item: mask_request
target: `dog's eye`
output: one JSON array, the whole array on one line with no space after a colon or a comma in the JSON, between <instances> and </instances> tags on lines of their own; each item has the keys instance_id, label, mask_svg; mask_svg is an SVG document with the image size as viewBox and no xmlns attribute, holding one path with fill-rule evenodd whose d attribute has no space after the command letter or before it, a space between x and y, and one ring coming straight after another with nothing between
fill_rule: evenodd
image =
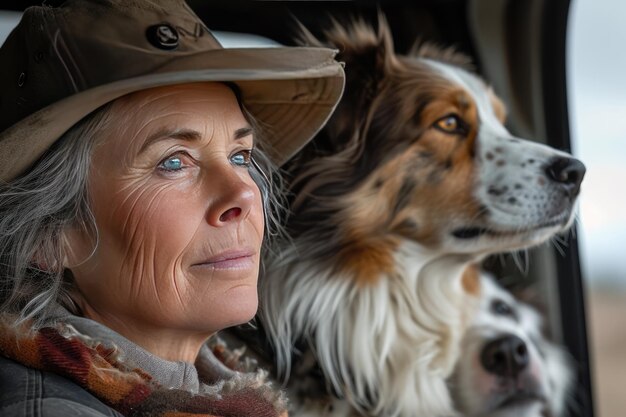
<instances>
[{"instance_id":1,"label":"dog's eye","mask_svg":"<svg viewBox=\"0 0 626 417\"><path fill-rule=\"evenodd\" d=\"M460 117L454 114L450 114L439 119L434 123L434 127L446 133L452 134L456 134L467 135L467 129L466 124L462 121Z\"/></svg>"},{"instance_id":2,"label":"dog's eye","mask_svg":"<svg viewBox=\"0 0 626 417\"><path fill-rule=\"evenodd\" d=\"M495 314L500 316L504 316L511 317L515 318L515 314L511 306L510 306L506 303L504 301L497 299L499 300L494 300L491 304L491 311Z\"/></svg>"}]
</instances>

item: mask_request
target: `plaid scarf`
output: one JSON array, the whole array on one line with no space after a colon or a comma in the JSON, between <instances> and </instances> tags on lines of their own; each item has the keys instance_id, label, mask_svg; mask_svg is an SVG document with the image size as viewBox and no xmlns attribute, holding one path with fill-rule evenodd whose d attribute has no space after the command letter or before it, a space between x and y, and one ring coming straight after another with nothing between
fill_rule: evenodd
<instances>
[{"instance_id":1,"label":"plaid scarf","mask_svg":"<svg viewBox=\"0 0 626 417\"><path fill-rule=\"evenodd\" d=\"M250 416L261 417L287 417L286 406L282 393L272 390L263 373L247 374L237 373L234 378L211 385L203 385L200 393L194 393L179 389L172 389L160 386L147 373L123 363L120 353L78 333L70 326L61 324L33 331L28 325L13 327L7 319L0 321L0 354L24 365L38 370L52 372L71 380L123 415L131 417L236 417Z\"/></svg>"}]
</instances>

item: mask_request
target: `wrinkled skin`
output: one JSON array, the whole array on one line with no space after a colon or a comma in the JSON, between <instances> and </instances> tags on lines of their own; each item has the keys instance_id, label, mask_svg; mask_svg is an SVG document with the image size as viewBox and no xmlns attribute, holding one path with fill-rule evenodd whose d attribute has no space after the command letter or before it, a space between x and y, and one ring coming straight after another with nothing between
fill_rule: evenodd
<instances>
[{"instance_id":1,"label":"wrinkled skin","mask_svg":"<svg viewBox=\"0 0 626 417\"><path fill-rule=\"evenodd\" d=\"M73 297L86 316L104 324L153 353L167 359L193 362L203 342L213 333L223 328L248 321L256 313L259 258L264 226L261 195L249 172L250 152L253 146L253 132L243 115L233 92L225 84L203 83L155 88L135 93L117 100L112 106L110 119L94 152L89 179L89 195L98 230L98 245L92 254L94 238L77 229L68 229L66 233L66 265L72 272L77 285Z\"/></svg>"}]
</instances>

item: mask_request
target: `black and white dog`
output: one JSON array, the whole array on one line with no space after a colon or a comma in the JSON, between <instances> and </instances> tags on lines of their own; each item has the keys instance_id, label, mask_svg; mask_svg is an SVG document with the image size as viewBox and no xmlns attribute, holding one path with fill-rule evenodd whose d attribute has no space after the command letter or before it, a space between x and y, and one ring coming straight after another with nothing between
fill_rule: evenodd
<instances>
[{"instance_id":1,"label":"black and white dog","mask_svg":"<svg viewBox=\"0 0 626 417\"><path fill-rule=\"evenodd\" d=\"M572 378L572 374L568 356L563 349L548 341L541 332L542 320L536 310L516 299L487 276L483 276L479 308L462 341L462 353L450 383L456 407L464 417L555 417L563 415Z\"/></svg>"}]
</instances>

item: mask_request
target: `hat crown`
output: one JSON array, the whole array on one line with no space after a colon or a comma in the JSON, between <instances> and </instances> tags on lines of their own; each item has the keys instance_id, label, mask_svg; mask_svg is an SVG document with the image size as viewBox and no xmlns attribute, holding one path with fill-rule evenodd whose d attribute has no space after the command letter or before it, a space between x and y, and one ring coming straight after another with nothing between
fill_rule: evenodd
<instances>
[{"instance_id":1,"label":"hat crown","mask_svg":"<svg viewBox=\"0 0 626 417\"><path fill-rule=\"evenodd\" d=\"M182 0L68 0L58 7L38 6L28 8L20 21L0 49L0 92L0 132L28 115L70 95L101 85L154 72L172 60L183 55L223 48L205 25Z\"/></svg>"},{"instance_id":2,"label":"hat crown","mask_svg":"<svg viewBox=\"0 0 626 417\"><path fill-rule=\"evenodd\" d=\"M340 98L344 83L343 67L334 59L336 51L325 48L284 47L252 48L223 48L208 29L183 0L67 0L59 7L33 7L26 10L20 22L0 49L0 135L0 183L13 180L25 172L69 129L94 110L127 94L159 86L204 82L234 82L240 90L243 103L258 123L260 143L275 163L282 164L299 149L321 128Z\"/></svg>"}]
</instances>

